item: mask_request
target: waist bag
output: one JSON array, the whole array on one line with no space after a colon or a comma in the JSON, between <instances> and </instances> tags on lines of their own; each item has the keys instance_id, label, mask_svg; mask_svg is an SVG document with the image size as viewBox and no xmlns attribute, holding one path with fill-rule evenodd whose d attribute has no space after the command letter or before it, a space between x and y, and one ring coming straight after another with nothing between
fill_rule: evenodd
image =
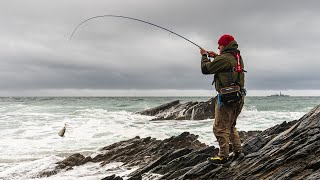
<instances>
[{"instance_id":1,"label":"waist bag","mask_svg":"<svg viewBox=\"0 0 320 180\"><path fill-rule=\"evenodd\" d=\"M241 90L239 86L237 85L233 86L231 86L223 88L222 87L219 93L221 100L224 104L228 105L240 102L240 101L242 97Z\"/></svg>"}]
</instances>

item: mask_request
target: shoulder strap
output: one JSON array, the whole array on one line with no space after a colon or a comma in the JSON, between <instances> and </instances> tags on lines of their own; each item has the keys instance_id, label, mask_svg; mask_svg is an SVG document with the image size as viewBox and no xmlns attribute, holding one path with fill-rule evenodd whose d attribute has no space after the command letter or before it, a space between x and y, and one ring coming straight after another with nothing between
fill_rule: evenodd
<instances>
[{"instance_id":1,"label":"shoulder strap","mask_svg":"<svg viewBox=\"0 0 320 180\"><path fill-rule=\"evenodd\" d=\"M238 71L236 79L233 81L232 75L234 71L232 69L229 73L229 83L232 84L239 84L240 86L240 74Z\"/></svg>"}]
</instances>

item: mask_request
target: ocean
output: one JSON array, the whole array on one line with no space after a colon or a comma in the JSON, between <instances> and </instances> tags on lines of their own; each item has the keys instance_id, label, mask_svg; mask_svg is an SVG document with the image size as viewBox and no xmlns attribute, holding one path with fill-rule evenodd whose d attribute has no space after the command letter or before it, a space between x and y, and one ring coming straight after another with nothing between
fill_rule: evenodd
<instances>
[{"instance_id":1,"label":"ocean","mask_svg":"<svg viewBox=\"0 0 320 180\"><path fill-rule=\"evenodd\" d=\"M0 103L0 179L31 179L41 171L53 169L55 162L60 161L71 154L78 153L93 157L99 153L99 149L110 144L137 136L146 137L150 136L159 139L164 139L187 131L199 135L199 140L209 145L217 144L212 132L213 120L209 119L200 121L188 120L177 121L173 120L159 121L150 121L153 117L139 115L134 112L157 106L175 100L183 102L194 101L206 101L211 97L12 97L1 97ZM256 130L263 130L285 121L297 120L314 107L320 103L320 97L246 97L244 108L238 119L236 128L243 131ZM59 173L50 177L38 179L100 179L109 175L116 174L124 177L138 167L123 167L121 162L115 162L99 168L99 164L91 163L76 167L72 170ZM64 137L58 136L58 132L63 128L64 124L68 126Z\"/></svg>"}]
</instances>

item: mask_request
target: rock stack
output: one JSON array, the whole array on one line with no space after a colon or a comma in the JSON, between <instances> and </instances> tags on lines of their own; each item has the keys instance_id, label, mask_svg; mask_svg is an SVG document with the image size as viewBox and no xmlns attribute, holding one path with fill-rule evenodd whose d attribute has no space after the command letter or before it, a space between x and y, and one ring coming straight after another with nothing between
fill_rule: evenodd
<instances>
[{"instance_id":1,"label":"rock stack","mask_svg":"<svg viewBox=\"0 0 320 180\"><path fill-rule=\"evenodd\" d=\"M194 102L180 103L180 101L179 100L170 102L153 108L138 112L135 112L138 114L151 116L155 116L156 117L152 120L197 120L212 119L214 118L214 114L215 98L212 98L205 102Z\"/></svg>"}]
</instances>

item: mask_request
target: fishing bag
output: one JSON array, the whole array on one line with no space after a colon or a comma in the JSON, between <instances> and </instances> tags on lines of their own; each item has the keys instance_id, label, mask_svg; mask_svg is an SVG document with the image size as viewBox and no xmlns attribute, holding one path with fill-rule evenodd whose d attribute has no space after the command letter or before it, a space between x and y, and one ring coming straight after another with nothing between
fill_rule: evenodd
<instances>
[{"instance_id":1,"label":"fishing bag","mask_svg":"<svg viewBox=\"0 0 320 180\"><path fill-rule=\"evenodd\" d=\"M239 103L242 97L241 90L241 88L237 85L233 85L235 86L224 87L226 88L221 88L220 92L219 93L221 100L224 104L228 105L232 104Z\"/></svg>"}]
</instances>

